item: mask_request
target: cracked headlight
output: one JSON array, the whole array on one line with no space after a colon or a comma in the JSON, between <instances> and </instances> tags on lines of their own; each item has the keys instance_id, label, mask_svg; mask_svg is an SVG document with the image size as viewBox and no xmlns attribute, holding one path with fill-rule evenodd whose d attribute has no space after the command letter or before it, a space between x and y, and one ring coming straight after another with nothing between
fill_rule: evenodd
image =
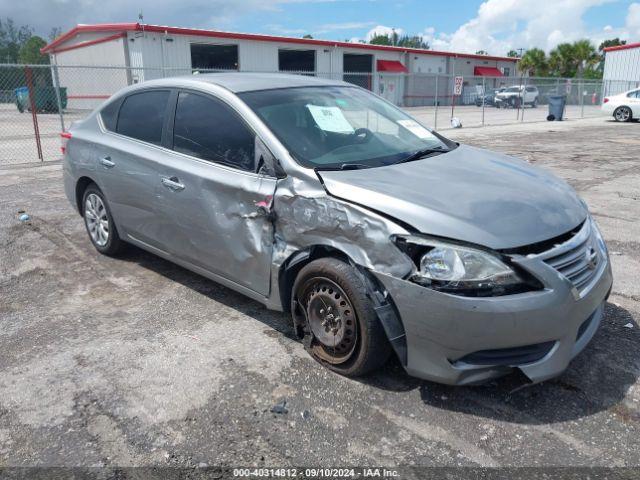
<instances>
[{"instance_id":1,"label":"cracked headlight","mask_svg":"<svg viewBox=\"0 0 640 480\"><path fill-rule=\"evenodd\" d=\"M502 260L499 254L464 246L446 243L420 237L396 237L396 244L415 262L416 270L409 279L414 282L439 291L468 296L496 296L522 292L540 288L538 282L524 272L519 271Z\"/></svg>"}]
</instances>

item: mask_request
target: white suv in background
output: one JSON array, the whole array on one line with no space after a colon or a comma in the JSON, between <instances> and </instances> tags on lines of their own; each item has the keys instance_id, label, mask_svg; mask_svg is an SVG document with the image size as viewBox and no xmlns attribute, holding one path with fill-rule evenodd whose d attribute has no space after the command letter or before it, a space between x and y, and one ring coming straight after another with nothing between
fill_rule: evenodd
<instances>
[{"instance_id":1,"label":"white suv in background","mask_svg":"<svg viewBox=\"0 0 640 480\"><path fill-rule=\"evenodd\" d=\"M529 105L532 107L536 107L538 102L539 92L536 86L512 86L497 94L495 103L498 108L516 107L524 105Z\"/></svg>"},{"instance_id":2,"label":"white suv in background","mask_svg":"<svg viewBox=\"0 0 640 480\"><path fill-rule=\"evenodd\" d=\"M640 118L640 89L635 89L604 98L602 106L602 110L610 115L612 115L617 122L626 122Z\"/></svg>"}]
</instances>

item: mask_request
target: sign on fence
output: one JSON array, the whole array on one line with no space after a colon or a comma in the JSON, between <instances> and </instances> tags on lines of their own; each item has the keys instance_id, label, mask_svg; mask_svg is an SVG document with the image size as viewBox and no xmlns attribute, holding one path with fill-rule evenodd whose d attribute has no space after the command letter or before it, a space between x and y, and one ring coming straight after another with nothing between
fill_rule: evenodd
<instances>
[{"instance_id":1,"label":"sign on fence","mask_svg":"<svg viewBox=\"0 0 640 480\"><path fill-rule=\"evenodd\" d=\"M570 95L572 90L572 83L571 79L567 79L565 86L565 89L566 95Z\"/></svg>"},{"instance_id":2,"label":"sign on fence","mask_svg":"<svg viewBox=\"0 0 640 480\"><path fill-rule=\"evenodd\" d=\"M456 76L454 79L454 95L459 97L462 93L463 85L463 77L461 76Z\"/></svg>"}]
</instances>

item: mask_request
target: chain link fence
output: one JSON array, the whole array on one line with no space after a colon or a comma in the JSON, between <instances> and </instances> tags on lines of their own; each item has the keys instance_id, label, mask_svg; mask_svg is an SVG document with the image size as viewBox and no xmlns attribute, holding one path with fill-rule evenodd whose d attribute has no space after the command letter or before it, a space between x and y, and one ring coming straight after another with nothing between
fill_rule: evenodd
<instances>
[{"instance_id":1,"label":"chain link fence","mask_svg":"<svg viewBox=\"0 0 640 480\"><path fill-rule=\"evenodd\" d=\"M640 82L599 81L575 79L519 77L464 77L460 95L454 95L454 76L438 74L379 73L363 72L328 73L316 72L286 72L346 81L370 90L404 109L424 123L436 129L450 129L452 117L458 118L464 127L545 121L548 114L548 99L550 95L565 95L567 102L565 119L574 119L602 115L600 105L604 96L622 92L640 86ZM207 70L184 68L133 68L102 66L0 65L0 165L40 161L51 161L60 159L60 135L73 121L81 119L124 86L159 78L207 73Z\"/></svg>"}]
</instances>

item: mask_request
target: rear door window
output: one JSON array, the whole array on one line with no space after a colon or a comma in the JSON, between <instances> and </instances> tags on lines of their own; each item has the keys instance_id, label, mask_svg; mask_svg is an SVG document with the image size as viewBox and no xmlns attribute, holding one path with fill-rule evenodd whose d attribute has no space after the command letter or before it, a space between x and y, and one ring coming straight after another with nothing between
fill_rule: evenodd
<instances>
[{"instance_id":1,"label":"rear door window","mask_svg":"<svg viewBox=\"0 0 640 480\"><path fill-rule=\"evenodd\" d=\"M178 152L209 161L226 165L248 171L255 171L254 161L255 135L233 110L220 101L208 96L190 92L180 92L178 98L176 109L173 132L173 149Z\"/></svg>"},{"instance_id":2,"label":"rear door window","mask_svg":"<svg viewBox=\"0 0 640 480\"><path fill-rule=\"evenodd\" d=\"M133 94L125 98L119 112L116 129L117 133L139 140L157 145L161 145L164 120L170 93L168 90L152 90Z\"/></svg>"}]
</instances>

